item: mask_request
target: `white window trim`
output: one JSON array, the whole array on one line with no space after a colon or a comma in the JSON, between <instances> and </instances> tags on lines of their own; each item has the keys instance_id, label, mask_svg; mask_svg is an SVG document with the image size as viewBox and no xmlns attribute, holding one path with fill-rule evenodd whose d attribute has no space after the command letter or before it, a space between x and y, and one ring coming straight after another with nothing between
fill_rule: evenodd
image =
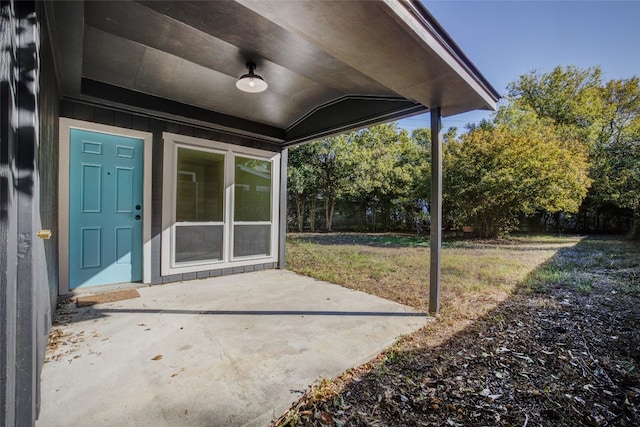
<instances>
[{"instance_id":1,"label":"white window trim","mask_svg":"<svg viewBox=\"0 0 640 427\"><path fill-rule=\"evenodd\" d=\"M172 159L171 164L165 165L170 167L171 186L166 188L171 188L171 208L169 212L163 211L163 215L166 213L170 216L171 238L169 246L170 250L169 257L170 269L181 269L179 270L194 268L198 271L202 270L201 266L205 265L222 264L225 258L226 232L224 227L225 219L225 213L227 202L226 197L223 196L223 216L222 221L203 221L181 222L179 226L223 225L223 242L222 259L218 260L202 260L176 263L174 256L174 247L173 242L175 242L177 224L176 219L177 187L177 175L184 172L178 171L177 158L179 148L191 149L195 148L202 152L218 154L224 156L225 164L228 151L207 147L198 147L188 144L173 142L172 147ZM227 178L225 175L223 184L223 188L227 188Z\"/></svg>"},{"instance_id":2,"label":"white window trim","mask_svg":"<svg viewBox=\"0 0 640 427\"><path fill-rule=\"evenodd\" d=\"M152 153L153 137L152 133L122 128L67 118L60 118L59 125L59 131L58 212L58 216L59 290L59 294L66 294L70 292L69 285L69 185L70 134L72 128L134 138L143 140L144 153L143 168L143 246L142 250L143 264L143 283L151 283L151 223L152 205L151 201L152 181Z\"/></svg>"},{"instance_id":3,"label":"white window trim","mask_svg":"<svg viewBox=\"0 0 640 427\"><path fill-rule=\"evenodd\" d=\"M274 242L276 243L275 247L277 251L277 242L274 241L278 238L276 220L278 217L278 207L276 204L279 199L275 197L279 191L279 182L277 188L275 187L276 173L279 181L279 162L278 160L278 169L273 161L271 173L272 185L271 216L269 221L235 221L235 212L233 211L235 205L232 206L231 216L229 217L230 227L230 250L234 237L235 225L271 225L271 234L270 239L271 245L271 255L241 256L236 257L230 251L230 259L235 262L251 259L258 259L269 260L275 256L274 251ZM249 155L244 153L234 152L232 156L232 165L231 171L234 186L230 186L232 192L231 199L235 201L235 189L238 184L235 183L235 158L239 157L260 160L267 160L265 158L253 155Z\"/></svg>"},{"instance_id":4,"label":"white window trim","mask_svg":"<svg viewBox=\"0 0 640 427\"><path fill-rule=\"evenodd\" d=\"M162 199L161 272L162 276L252 265L273 262L277 262L278 254L278 212L280 168L280 153L273 152L171 133L163 132L163 190ZM173 255L173 233L175 220L177 157L177 147L182 147L225 154L225 184L224 199L223 260L200 261L187 264L172 265ZM239 156L271 161L272 166L271 235L271 256L255 256L232 259L233 207L233 189L235 180L234 169L235 155Z\"/></svg>"}]
</instances>

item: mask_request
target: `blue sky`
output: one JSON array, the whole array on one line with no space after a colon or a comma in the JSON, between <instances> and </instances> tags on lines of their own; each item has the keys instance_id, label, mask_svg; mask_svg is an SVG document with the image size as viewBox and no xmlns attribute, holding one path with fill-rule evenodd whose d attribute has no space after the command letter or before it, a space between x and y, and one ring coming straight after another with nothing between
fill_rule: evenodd
<instances>
[{"instance_id":1,"label":"blue sky","mask_svg":"<svg viewBox=\"0 0 640 427\"><path fill-rule=\"evenodd\" d=\"M604 80L640 76L640 0L622 1L563 1L519 0L503 1L422 0L427 8L499 93L505 94L507 84L516 80L522 75L534 70L543 73L549 72L556 66L574 65L583 68L601 66ZM454 126L461 130L466 123L479 121L490 116L488 112L473 112L442 119L444 129ZM400 125L409 130L418 127L429 127L429 115L425 114L400 121Z\"/></svg>"}]
</instances>

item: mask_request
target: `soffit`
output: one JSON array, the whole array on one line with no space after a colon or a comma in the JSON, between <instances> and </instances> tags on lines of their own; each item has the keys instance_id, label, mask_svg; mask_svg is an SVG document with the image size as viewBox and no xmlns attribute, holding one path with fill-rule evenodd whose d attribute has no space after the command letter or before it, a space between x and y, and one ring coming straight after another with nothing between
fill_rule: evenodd
<instances>
[{"instance_id":1,"label":"soffit","mask_svg":"<svg viewBox=\"0 0 640 427\"><path fill-rule=\"evenodd\" d=\"M58 64L63 97L113 105L223 129L284 144L295 143L378 122L415 114L438 105L446 115L482 108L494 108L497 98L490 88L477 86L478 73L460 68L460 62L442 47L448 40L436 39L420 20L432 18L413 3L400 1L313 1L238 1L83 2L53 2L50 7L58 53ZM257 71L270 84L267 91L256 94L243 93L234 86L238 76L246 72L245 63L250 60L257 64Z\"/></svg>"}]
</instances>

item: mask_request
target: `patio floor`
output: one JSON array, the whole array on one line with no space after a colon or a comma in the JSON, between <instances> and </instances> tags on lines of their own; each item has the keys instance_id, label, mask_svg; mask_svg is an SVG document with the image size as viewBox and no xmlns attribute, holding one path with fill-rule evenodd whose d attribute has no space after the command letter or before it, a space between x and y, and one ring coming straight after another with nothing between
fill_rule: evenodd
<instances>
[{"instance_id":1,"label":"patio floor","mask_svg":"<svg viewBox=\"0 0 640 427\"><path fill-rule=\"evenodd\" d=\"M62 327L65 336L60 338L60 346L44 366L41 383L42 405L37 427L81 425L102 426L266 426L285 411L310 385L321 378L334 377L346 370L370 360L404 334L411 333L428 323L426 315L394 302L281 270L267 270L257 272L140 288L140 298L80 308L69 305L70 323Z\"/></svg>"}]
</instances>

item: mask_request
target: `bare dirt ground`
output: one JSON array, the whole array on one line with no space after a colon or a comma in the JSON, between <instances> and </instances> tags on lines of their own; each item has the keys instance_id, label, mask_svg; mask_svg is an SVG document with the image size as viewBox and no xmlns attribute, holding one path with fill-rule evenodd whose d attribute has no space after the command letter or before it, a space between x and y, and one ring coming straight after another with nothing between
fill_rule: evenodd
<instances>
[{"instance_id":1,"label":"bare dirt ground","mask_svg":"<svg viewBox=\"0 0 640 427\"><path fill-rule=\"evenodd\" d=\"M586 238L573 246L560 249L555 256L517 285L510 297L463 329L457 331L450 321L440 321L408 337L367 365L351 370L340 378L322 381L314 386L285 414L273 424L282 426L640 426L640 277L640 244L613 238Z\"/></svg>"}]
</instances>

